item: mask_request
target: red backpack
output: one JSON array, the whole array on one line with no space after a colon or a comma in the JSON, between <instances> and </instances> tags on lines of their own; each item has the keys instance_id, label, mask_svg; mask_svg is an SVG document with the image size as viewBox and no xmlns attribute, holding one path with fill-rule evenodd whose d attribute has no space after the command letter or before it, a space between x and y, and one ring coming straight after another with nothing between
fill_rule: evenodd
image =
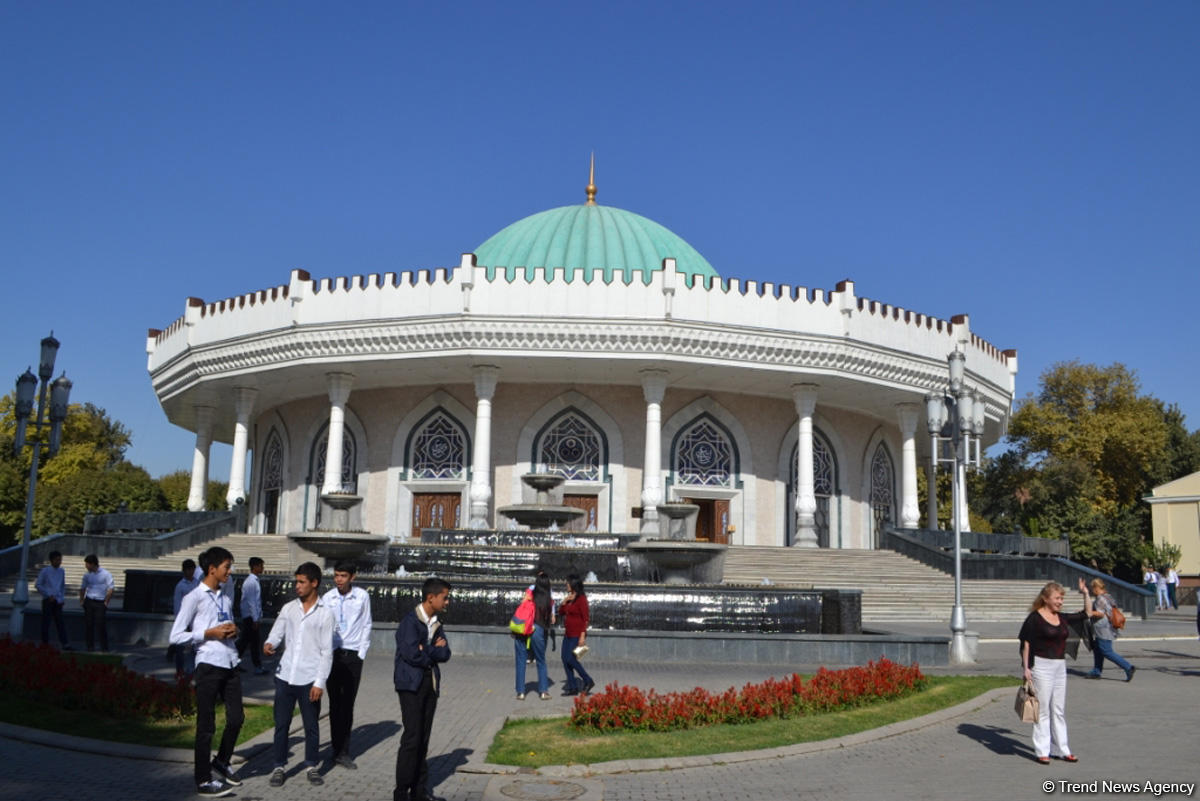
<instances>
[{"instance_id":1,"label":"red backpack","mask_svg":"<svg viewBox=\"0 0 1200 801\"><path fill-rule=\"evenodd\" d=\"M531 595L521 602L514 613L509 624L510 631L516 635L526 637L532 635L536 611Z\"/></svg>"}]
</instances>

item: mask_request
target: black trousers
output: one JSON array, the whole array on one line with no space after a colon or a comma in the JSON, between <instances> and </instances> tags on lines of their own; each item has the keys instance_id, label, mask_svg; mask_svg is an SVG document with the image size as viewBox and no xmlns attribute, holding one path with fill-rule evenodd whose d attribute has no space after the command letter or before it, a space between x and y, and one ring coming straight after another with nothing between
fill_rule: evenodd
<instances>
[{"instance_id":1,"label":"black trousers","mask_svg":"<svg viewBox=\"0 0 1200 801\"><path fill-rule=\"evenodd\" d=\"M396 785L393 795L393 801L405 801L422 796L428 789L428 774L427 755L429 740L438 699L433 684L432 671L426 671L417 692L398 691L403 729L396 760Z\"/></svg>"},{"instance_id":2,"label":"black trousers","mask_svg":"<svg viewBox=\"0 0 1200 801\"><path fill-rule=\"evenodd\" d=\"M51 620L53 620L56 627L59 639L62 646L66 647L69 643L62 613L63 605L52 598L42 598L41 642L49 645L49 639Z\"/></svg>"},{"instance_id":3,"label":"black trousers","mask_svg":"<svg viewBox=\"0 0 1200 801\"><path fill-rule=\"evenodd\" d=\"M344 649L336 649L333 654L332 668L326 683L326 690L329 700L329 720L333 758L349 755L349 744L353 723L353 710L360 682L363 662L355 651Z\"/></svg>"},{"instance_id":4,"label":"black trousers","mask_svg":"<svg viewBox=\"0 0 1200 801\"><path fill-rule=\"evenodd\" d=\"M262 668L261 637L260 628L251 617L244 617L240 635L236 645L239 658L243 655L244 650L249 647L251 660L255 668Z\"/></svg>"},{"instance_id":5,"label":"black trousers","mask_svg":"<svg viewBox=\"0 0 1200 801\"><path fill-rule=\"evenodd\" d=\"M194 757L195 761L194 775L197 786L211 780L211 745L215 730L215 709L218 699L224 704L226 717L224 729L217 755L218 759L227 764L232 756L237 738L244 721L240 672L235 668L221 668L208 663L201 662L196 665L194 676L196 699L196 731Z\"/></svg>"},{"instance_id":6,"label":"black trousers","mask_svg":"<svg viewBox=\"0 0 1200 801\"><path fill-rule=\"evenodd\" d=\"M101 651L109 651L106 623L107 606L104 601L85 598L83 604L86 648L90 651L94 651L98 633Z\"/></svg>"}]
</instances>

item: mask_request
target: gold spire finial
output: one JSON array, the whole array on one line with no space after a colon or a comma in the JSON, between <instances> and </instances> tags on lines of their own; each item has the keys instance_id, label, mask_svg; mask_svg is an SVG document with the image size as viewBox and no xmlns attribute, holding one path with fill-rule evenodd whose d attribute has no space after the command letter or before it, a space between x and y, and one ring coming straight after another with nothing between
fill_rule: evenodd
<instances>
[{"instance_id":1,"label":"gold spire finial","mask_svg":"<svg viewBox=\"0 0 1200 801\"><path fill-rule=\"evenodd\" d=\"M596 205L595 200L597 189L594 179L594 172L595 160L593 151L591 159L589 174L589 182L586 188L587 196L587 205Z\"/></svg>"}]
</instances>

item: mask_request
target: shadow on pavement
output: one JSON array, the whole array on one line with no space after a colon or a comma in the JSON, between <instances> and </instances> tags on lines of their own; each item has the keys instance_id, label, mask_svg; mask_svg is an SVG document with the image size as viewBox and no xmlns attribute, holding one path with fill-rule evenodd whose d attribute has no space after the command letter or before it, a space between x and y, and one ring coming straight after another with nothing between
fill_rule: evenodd
<instances>
[{"instance_id":1,"label":"shadow on pavement","mask_svg":"<svg viewBox=\"0 0 1200 801\"><path fill-rule=\"evenodd\" d=\"M1009 729L993 726L983 726L965 723L958 726L958 733L979 743L994 753L1002 755L1021 755L1032 758L1032 750L1029 745L1018 740Z\"/></svg>"},{"instance_id":2,"label":"shadow on pavement","mask_svg":"<svg viewBox=\"0 0 1200 801\"><path fill-rule=\"evenodd\" d=\"M436 786L453 775L459 767L466 764L469 756L474 752L469 749L459 748L450 752L428 759L429 781L430 786Z\"/></svg>"}]
</instances>

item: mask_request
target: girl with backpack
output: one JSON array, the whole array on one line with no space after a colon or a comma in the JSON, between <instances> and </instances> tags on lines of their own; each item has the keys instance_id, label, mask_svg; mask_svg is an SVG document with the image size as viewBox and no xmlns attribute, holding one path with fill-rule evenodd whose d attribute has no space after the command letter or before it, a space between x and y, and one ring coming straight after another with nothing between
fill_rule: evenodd
<instances>
[{"instance_id":1,"label":"girl with backpack","mask_svg":"<svg viewBox=\"0 0 1200 801\"><path fill-rule=\"evenodd\" d=\"M539 572L532 591L527 593L527 600L532 600L533 610L532 628L527 637L514 634L515 674L516 700L524 700L526 693L525 683L526 675L526 642L533 654L537 669L539 697L543 700L549 700L549 683L546 657L547 633L555 621L550 589L550 581L544 572Z\"/></svg>"}]
</instances>

